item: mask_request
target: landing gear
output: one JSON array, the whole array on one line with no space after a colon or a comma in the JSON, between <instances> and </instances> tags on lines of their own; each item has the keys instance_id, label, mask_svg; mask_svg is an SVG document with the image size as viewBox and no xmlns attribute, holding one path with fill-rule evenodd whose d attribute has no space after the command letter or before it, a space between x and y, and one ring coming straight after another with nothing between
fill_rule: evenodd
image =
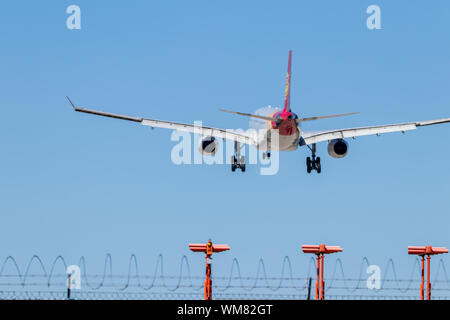
<instances>
[{"instance_id":1,"label":"landing gear","mask_svg":"<svg viewBox=\"0 0 450 320\"><path fill-rule=\"evenodd\" d=\"M317 157L316 159L316 144L312 144L312 148L309 147L312 153L312 159L309 157L306 158L307 172L310 173L311 173L312 170L316 170L320 175L321 171L321 168L320 157Z\"/></svg>"},{"instance_id":2,"label":"landing gear","mask_svg":"<svg viewBox=\"0 0 450 320\"><path fill-rule=\"evenodd\" d=\"M268 159L270 159L271 155L272 154L268 151L262 153L262 157L265 161L266 157Z\"/></svg>"},{"instance_id":3,"label":"landing gear","mask_svg":"<svg viewBox=\"0 0 450 320\"><path fill-rule=\"evenodd\" d=\"M245 172L246 168L245 161L245 157L240 155L240 153L241 147L239 142L235 141L234 144L234 151L235 155L231 157L231 169L233 173L237 168L241 168L241 172Z\"/></svg>"},{"instance_id":4,"label":"landing gear","mask_svg":"<svg viewBox=\"0 0 450 320\"><path fill-rule=\"evenodd\" d=\"M321 172L321 168L320 157L315 158L314 155L312 160L310 157L307 157L306 161L307 167L307 172L310 173L311 173L312 170L316 170L319 175Z\"/></svg>"}]
</instances>

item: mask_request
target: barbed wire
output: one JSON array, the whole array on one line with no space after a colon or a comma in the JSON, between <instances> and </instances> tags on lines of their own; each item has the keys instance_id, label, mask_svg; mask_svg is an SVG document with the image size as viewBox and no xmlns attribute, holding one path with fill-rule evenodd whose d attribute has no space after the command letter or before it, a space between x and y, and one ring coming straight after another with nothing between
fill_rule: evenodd
<instances>
[{"instance_id":1,"label":"barbed wire","mask_svg":"<svg viewBox=\"0 0 450 320\"><path fill-rule=\"evenodd\" d=\"M165 275L163 255L158 255L154 269L150 274L141 274L137 257L133 253L128 260L127 274L114 274L112 256L107 253L103 265L103 273L97 274L92 274L88 272L85 256L80 257L78 265L81 271L81 278L86 292L99 292L103 289L114 290L117 294L132 290L140 290L142 294L148 293L150 297L154 290L164 289L167 294L188 290L195 296L202 295L203 285L203 276L192 276L189 261L186 255L181 257L178 275ZM305 297L308 289L308 279L315 279L315 259L310 257L303 277L294 276L293 268L289 257L285 256L282 261L280 276L269 276L263 259L258 259L255 276L242 276L240 264L236 258L232 259L229 275L212 276L215 295L226 295L249 294L254 297L261 293L255 291L263 289L279 295L281 290L291 290L290 296ZM37 255L33 255L22 272L14 256L9 256L2 262L0 270L0 298L7 292L19 292L15 290L1 291L3 289L15 287L20 288L28 295L43 293L42 289L31 292L27 288L65 288L67 279L66 271L68 264L61 254L55 258L47 269L41 258ZM347 292L347 296L355 297L363 290L368 290L365 269L370 266L369 260L365 256L361 262L357 277L346 277L342 260L338 257L334 263L331 274L325 278L326 291L334 290ZM380 288L374 291L379 292L393 291L404 295L409 292L417 291L420 275L420 260L415 258L408 278L399 279L393 259L388 259L381 278ZM440 259L432 279L434 292L450 293L450 285L444 261ZM242 293L229 292L237 289ZM37 267L39 271L30 272ZM380 294L376 297L384 297ZM126 292L135 294L137 292ZM4 272L8 269L9 273Z\"/></svg>"},{"instance_id":2,"label":"barbed wire","mask_svg":"<svg viewBox=\"0 0 450 320\"><path fill-rule=\"evenodd\" d=\"M97 291L81 291L72 293L70 300L181 300L199 300L203 299L203 293L181 292L119 292ZM242 300L303 300L307 299L307 295L301 294L285 294L251 293L213 293L213 300L233 300L237 299ZM0 291L0 299L5 300L67 300L67 293L63 291ZM419 300L418 295L376 295L360 294L356 295L334 294L326 294L326 300ZM448 300L449 296L433 295L432 300Z\"/></svg>"}]
</instances>

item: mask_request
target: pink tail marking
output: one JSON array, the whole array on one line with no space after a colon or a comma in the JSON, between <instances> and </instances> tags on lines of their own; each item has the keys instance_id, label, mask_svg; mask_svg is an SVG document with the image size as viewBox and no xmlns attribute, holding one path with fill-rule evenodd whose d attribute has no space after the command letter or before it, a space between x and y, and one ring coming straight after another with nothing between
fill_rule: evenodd
<instances>
[{"instance_id":1,"label":"pink tail marking","mask_svg":"<svg viewBox=\"0 0 450 320\"><path fill-rule=\"evenodd\" d=\"M288 67L286 83L285 94L284 108L283 111L286 112L290 112L290 92L291 68L292 50L290 50L289 53Z\"/></svg>"}]
</instances>

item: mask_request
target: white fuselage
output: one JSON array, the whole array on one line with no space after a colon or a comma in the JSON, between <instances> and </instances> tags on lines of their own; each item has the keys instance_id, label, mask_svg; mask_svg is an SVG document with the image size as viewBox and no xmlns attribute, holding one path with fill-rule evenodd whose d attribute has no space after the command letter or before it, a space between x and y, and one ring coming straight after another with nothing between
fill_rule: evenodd
<instances>
[{"instance_id":1,"label":"white fuselage","mask_svg":"<svg viewBox=\"0 0 450 320\"><path fill-rule=\"evenodd\" d=\"M279 135L279 129L268 129L265 134L260 136L258 140L258 149L265 151L271 151L275 150L282 151L295 151L298 147L298 143L300 136L300 129L299 127L290 135Z\"/></svg>"}]
</instances>

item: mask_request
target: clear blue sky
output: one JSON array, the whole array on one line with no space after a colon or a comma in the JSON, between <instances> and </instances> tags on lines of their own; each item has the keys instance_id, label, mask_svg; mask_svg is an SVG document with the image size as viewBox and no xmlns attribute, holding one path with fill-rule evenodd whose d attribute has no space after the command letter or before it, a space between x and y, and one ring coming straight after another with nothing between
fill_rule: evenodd
<instances>
[{"instance_id":1,"label":"clear blue sky","mask_svg":"<svg viewBox=\"0 0 450 320\"><path fill-rule=\"evenodd\" d=\"M400 274L408 277L414 258L407 256L407 245L450 246L448 200L450 189L450 124L424 128L408 133L359 138L350 142L349 156L341 160L328 157L325 143L318 146L323 173L307 175L305 165L306 149L281 154L280 172L273 176L260 176L258 166L249 166L244 174L231 172L229 166L175 166L171 161L170 130L154 130L131 123L74 113L64 98L68 95L81 106L121 113L190 123L200 119L206 125L228 128L246 128L247 119L218 112L219 108L251 112L267 105L282 106L288 50L293 49L291 107L300 117L358 111L360 115L305 124L305 129L329 129L450 117L450 4L446 1L351 1L114 1L2 1L0 8L1 51L0 68L0 178L0 256L14 255L22 267L34 253L41 255L47 264L60 253L72 264L83 254L92 272L101 272L105 253L112 253L116 272L126 271L129 254L137 253L142 272L152 273L159 253L164 253L166 273L176 274L181 256L187 254L195 273L203 274L203 256L189 253L187 243L207 241L230 244L232 251L216 257L214 273L227 274L233 257L239 258L243 274L254 275L259 256L265 258L268 273L278 276L283 256L290 255L296 274L305 274L308 258L300 252L301 244L323 243L343 246L344 252L340 254L347 276L357 275L363 255L383 267L390 256L395 260ZM82 7L82 30L66 29L66 8L73 3ZM381 6L382 30L368 31L366 9L371 3Z\"/></svg>"}]
</instances>

